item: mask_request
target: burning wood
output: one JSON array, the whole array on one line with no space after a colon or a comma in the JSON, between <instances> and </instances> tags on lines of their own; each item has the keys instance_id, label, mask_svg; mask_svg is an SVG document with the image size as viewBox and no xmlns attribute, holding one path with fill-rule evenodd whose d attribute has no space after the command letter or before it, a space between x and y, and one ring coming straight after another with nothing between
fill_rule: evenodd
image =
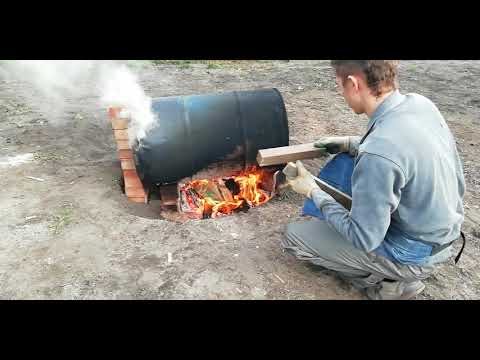
<instances>
[{"instance_id":1,"label":"burning wood","mask_svg":"<svg viewBox=\"0 0 480 360\"><path fill-rule=\"evenodd\" d=\"M230 214L234 211L258 206L270 200L271 194L265 191L261 188L264 172L255 168L251 168L235 176L212 179L193 180L179 186L179 207L180 211L193 218L199 219L208 217L215 218L221 216Z\"/></svg>"}]
</instances>

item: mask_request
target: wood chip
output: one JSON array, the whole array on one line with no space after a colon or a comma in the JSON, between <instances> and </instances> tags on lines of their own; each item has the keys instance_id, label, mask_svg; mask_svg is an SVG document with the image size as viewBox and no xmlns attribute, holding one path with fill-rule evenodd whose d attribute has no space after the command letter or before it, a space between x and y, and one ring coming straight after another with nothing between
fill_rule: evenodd
<instances>
[{"instance_id":1,"label":"wood chip","mask_svg":"<svg viewBox=\"0 0 480 360\"><path fill-rule=\"evenodd\" d=\"M28 176L26 176L26 178L42 182L46 181L44 179Z\"/></svg>"},{"instance_id":2,"label":"wood chip","mask_svg":"<svg viewBox=\"0 0 480 360\"><path fill-rule=\"evenodd\" d=\"M285 281L278 276L277 274L273 273L274 276L284 284L285 284Z\"/></svg>"}]
</instances>

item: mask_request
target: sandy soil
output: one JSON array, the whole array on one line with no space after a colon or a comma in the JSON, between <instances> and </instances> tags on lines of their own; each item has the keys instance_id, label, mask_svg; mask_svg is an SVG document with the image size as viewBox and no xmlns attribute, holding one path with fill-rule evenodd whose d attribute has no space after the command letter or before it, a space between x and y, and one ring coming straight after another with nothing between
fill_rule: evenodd
<instances>
[{"instance_id":1,"label":"sandy soil","mask_svg":"<svg viewBox=\"0 0 480 360\"><path fill-rule=\"evenodd\" d=\"M180 223L160 218L156 207L128 203L119 186L120 169L116 156L113 135L104 110L99 108L94 97L71 99L55 122L28 104L30 99L38 95L24 83L0 80L0 233L0 298L13 299L364 299L364 295L329 274L317 271L282 252L280 242L287 222L299 219L302 198L294 194L273 200L261 207L220 219ZM288 114L292 144L312 141L324 135L362 134L368 119L353 114L336 93L332 74L327 61L277 61L269 63L249 63L210 69L202 63L184 69L173 65L147 66L139 70L141 81L147 93L153 97L269 87L277 87L284 97ZM434 276L426 281L426 289L419 299L480 299L480 273L478 263L480 252L480 167L478 159L480 152L480 61L411 61L402 63L400 84L403 92L417 92L431 98L440 108L456 137L464 165L467 183L465 231L469 242L458 266L451 262L440 266ZM317 171L322 161L308 161L309 169ZM167 262L167 253L172 253L172 263Z\"/></svg>"}]
</instances>

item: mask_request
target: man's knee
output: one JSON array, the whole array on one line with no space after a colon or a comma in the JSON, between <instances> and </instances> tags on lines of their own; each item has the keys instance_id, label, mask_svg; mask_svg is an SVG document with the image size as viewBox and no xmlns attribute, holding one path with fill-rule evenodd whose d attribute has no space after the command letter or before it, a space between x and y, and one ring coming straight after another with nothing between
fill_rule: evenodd
<instances>
[{"instance_id":1,"label":"man's knee","mask_svg":"<svg viewBox=\"0 0 480 360\"><path fill-rule=\"evenodd\" d=\"M282 236L281 244L284 251L293 255L299 259L304 260L309 259L316 256L306 245L301 235L298 230L298 228L295 223L291 223L287 225L284 238Z\"/></svg>"},{"instance_id":2,"label":"man's knee","mask_svg":"<svg viewBox=\"0 0 480 360\"><path fill-rule=\"evenodd\" d=\"M296 223L289 223L286 228L285 235L287 238L291 239L297 237L298 237L297 227L296 226L295 227Z\"/></svg>"}]
</instances>

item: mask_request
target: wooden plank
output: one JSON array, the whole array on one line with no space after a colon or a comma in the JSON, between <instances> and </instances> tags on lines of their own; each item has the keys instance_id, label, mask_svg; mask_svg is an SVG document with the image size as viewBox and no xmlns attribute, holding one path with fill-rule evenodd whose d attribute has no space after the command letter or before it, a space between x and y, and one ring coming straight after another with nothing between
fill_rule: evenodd
<instances>
[{"instance_id":1,"label":"wooden plank","mask_svg":"<svg viewBox=\"0 0 480 360\"><path fill-rule=\"evenodd\" d=\"M229 189L228 189L223 181L219 181L218 184L218 188L222 195L224 201L231 202L235 201L234 200L233 196Z\"/></svg>"},{"instance_id":2,"label":"wooden plank","mask_svg":"<svg viewBox=\"0 0 480 360\"><path fill-rule=\"evenodd\" d=\"M317 158L323 155L323 150L318 148L314 148L314 143L308 143L306 144L294 145L282 147L263 149L258 151L257 160L259 166L267 166L285 164L289 162L294 162L298 160L301 160Z\"/></svg>"}]
</instances>

